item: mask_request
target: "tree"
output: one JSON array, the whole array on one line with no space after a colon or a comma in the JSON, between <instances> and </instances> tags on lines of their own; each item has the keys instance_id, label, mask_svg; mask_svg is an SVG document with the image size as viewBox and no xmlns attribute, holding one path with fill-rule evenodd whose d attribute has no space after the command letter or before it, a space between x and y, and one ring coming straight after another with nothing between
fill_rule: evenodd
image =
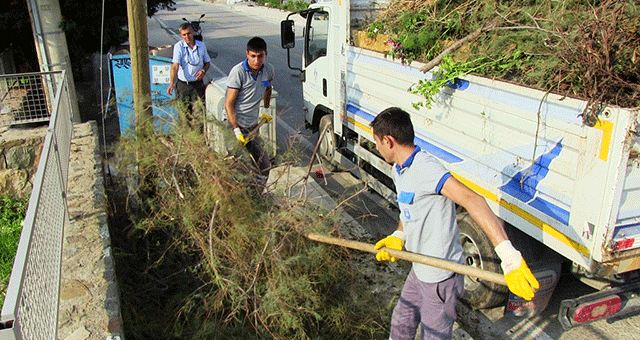
<instances>
[{"instance_id":1,"label":"tree","mask_svg":"<svg viewBox=\"0 0 640 340\"><path fill-rule=\"evenodd\" d=\"M104 29L103 44L103 51L107 51L112 47L117 46L128 40L127 25L126 0L110 0L105 4L104 23L102 28L102 1L88 0L60 0L61 11L63 18L62 27L66 34L69 52L74 70L79 70L84 63L83 58L86 54L100 51L101 34ZM175 0L147 0L147 15L150 17L160 10L165 9L174 10ZM79 72L74 71L74 75Z\"/></svg>"},{"instance_id":2,"label":"tree","mask_svg":"<svg viewBox=\"0 0 640 340\"><path fill-rule=\"evenodd\" d=\"M63 21L60 25L65 33L68 44L68 48L74 72L83 66L83 59L86 54L100 51L101 34L103 30L102 23L102 1L90 0L59 0ZM0 52L9 49L14 51L18 72L39 71L30 18L26 0L9 0L8 4L0 7L0 33L3 38L0 41ZM128 37L126 29L127 23L126 0L110 0L105 3L103 50L108 51L110 47L119 45L126 41ZM160 10L165 9L174 10L175 0L147 0L147 15L150 17ZM28 59L29 66L20 67L20 63Z\"/></svg>"},{"instance_id":3,"label":"tree","mask_svg":"<svg viewBox=\"0 0 640 340\"><path fill-rule=\"evenodd\" d=\"M0 34L3 38L0 41L0 52L7 50L12 50L14 54L14 59L16 66L17 72L26 72L39 71L37 57L27 4L25 0L9 0L9 3L0 7Z\"/></svg>"}]
</instances>

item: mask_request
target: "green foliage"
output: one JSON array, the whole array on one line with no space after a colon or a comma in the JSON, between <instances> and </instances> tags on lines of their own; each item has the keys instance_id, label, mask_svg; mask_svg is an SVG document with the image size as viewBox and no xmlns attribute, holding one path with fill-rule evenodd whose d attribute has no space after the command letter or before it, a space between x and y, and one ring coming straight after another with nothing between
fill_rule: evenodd
<instances>
[{"instance_id":1,"label":"green foliage","mask_svg":"<svg viewBox=\"0 0 640 340\"><path fill-rule=\"evenodd\" d=\"M522 54L521 51L515 50L510 53L506 52L501 58L494 60L484 57L479 57L476 59L463 62L457 62L449 55L445 55L435 71L432 71L432 80L421 80L409 89L411 93L420 94L425 98L424 102L411 103L417 109L422 106L429 108L436 99L436 95L446 86L450 86L455 83L458 79L468 74L476 72L481 68L487 68L492 69L497 73L501 74L506 78L506 73L515 68L519 68L528 57Z\"/></svg>"},{"instance_id":2,"label":"green foliage","mask_svg":"<svg viewBox=\"0 0 640 340\"><path fill-rule=\"evenodd\" d=\"M297 0L295 1L287 1L282 8L283 9L287 11L294 12L300 11L308 8L309 4L308 2L304 1Z\"/></svg>"},{"instance_id":3,"label":"green foliage","mask_svg":"<svg viewBox=\"0 0 640 340\"><path fill-rule=\"evenodd\" d=\"M423 102L413 103L414 108L418 109L421 105L431 109L432 103L436 101L435 96L440 92L442 88L456 81L456 78L466 75L471 71L471 63L457 63L453 61L449 55L446 55L440 64L438 69L433 72L433 78L430 80L421 80L410 88L410 92L422 95L426 100Z\"/></svg>"},{"instance_id":4,"label":"green foliage","mask_svg":"<svg viewBox=\"0 0 640 340\"><path fill-rule=\"evenodd\" d=\"M420 83L414 87L427 96L426 102L430 103L437 86L442 85L456 73L463 74L468 73L498 79L594 101L635 108L640 94L640 51L640 3L636 1L568 1L532 0L515 2L491 0L470 0L419 2L404 0L394 0L386 11L365 29L370 34L384 33L391 36L392 40L402 45L402 54L405 61L417 60L427 62L436 57L452 44L498 18L498 25L453 51L450 59L464 65L465 73L446 64L431 85ZM390 56L398 55L397 51L391 51Z\"/></svg>"},{"instance_id":5,"label":"green foliage","mask_svg":"<svg viewBox=\"0 0 640 340\"><path fill-rule=\"evenodd\" d=\"M310 2L298 0L292 1L287 1L283 3L279 0L257 0L257 4L263 6L282 9L286 11L295 12L303 10L308 8Z\"/></svg>"},{"instance_id":6,"label":"green foliage","mask_svg":"<svg viewBox=\"0 0 640 340\"><path fill-rule=\"evenodd\" d=\"M281 1L279 0L260 0L257 2L259 5L276 8L280 7L281 3Z\"/></svg>"},{"instance_id":7,"label":"green foliage","mask_svg":"<svg viewBox=\"0 0 640 340\"><path fill-rule=\"evenodd\" d=\"M373 38L379 33L383 31L384 27L384 23L381 21L377 21L372 23L367 27L367 34L369 38Z\"/></svg>"},{"instance_id":8,"label":"green foliage","mask_svg":"<svg viewBox=\"0 0 640 340\"><path fill-rule=\"evenodd\" d=\"M418 11L410 11L402 13L397 20L398 24L386 30L399 38L393 40L402 45L402 59L408 63L414 60L421 60L430 59L435 56L435 52L439 50L442 45L441 40L447 35L457 31L461 25L457 17L451 18L445 20L432 18L426 10L420 10ZM384 27L386 26L384 21L377 21L372 23L369 27L373 27L376 32L385 32ZM400 54L392 51L391 56Z\"/></svg>"},{"instance_id":9,"label":"green foliage","mask_svg":"<svg viewBox=\"0 0 640 340\"><path fill-rule=\"evenodd\" d=\"M309 232L337 233L337 225L321 213L273 193L269 195L260 194L262 186L255 181L255 173L244 148L235 149L239 157L221 157L208 147L200 134L183 127L174 127L174 134L162 136L149 129L135 141L122 141L118 148L118 169L133 169L122 173L138 185L129 187L138 194L122 198L129 190L113 187L111 201L122 202L135 200L137 209L130 211L131 226L112 231L123 304L122 308L128 339L164 338L169 339L373 339L383 338L389 310L385 308L372 308L374 295L364 294L366 285L350 261L350 254L342 249L311 242L303 236ZM112 225L125 225L120 221L112 221Z\"/></svg>"},{"instance_id":10,"label":"green foliage","mask_svg":"<svg viewBox=\"0 0 640 340\"><path fill-rule=\"evenodd\" d=\"M24 218L26 211L26 202L5 197L0 197L0 306L2 306L12 268L15 255L19 241L20 235L22 228L21 224Z\"/></svg>"}]
</instances>

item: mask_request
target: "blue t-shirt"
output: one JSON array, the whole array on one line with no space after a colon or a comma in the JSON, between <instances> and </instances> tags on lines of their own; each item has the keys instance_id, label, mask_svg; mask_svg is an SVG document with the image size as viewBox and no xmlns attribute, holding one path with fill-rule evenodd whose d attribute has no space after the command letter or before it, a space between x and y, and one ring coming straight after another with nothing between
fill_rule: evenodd
<instances>
[{"instance_id":1,"label":"blue t-shirt","mask_svg":"<svg viewBox=\"0 0 640 340\"><path fill-rule=\"evenodd\" d=\"M463 264L463 253L456 218L456 210L455 203L440 193L443 185L451 175L445 167L433 156L416 146L412 155L400 166L395 164L393 174L393 179L396 187L398 204L400 209L400 219L403 225L406 236L405 249L408 251ZM413 268L418 278L424 282L439 282L448 278L452 275L451 271L413 262Z\"/></svg>"},{"instance_id":2,"label":"blue t-shirt","mask_svg":"<svg viewBox=\"0 0 640 340\"><path fill-rule=\"evenodd\" d=\"M245 128L252 127L258 123L260 103L267 87L272 86L272 82L275 76L275 68L270 64L265 62L256 77L249 68L246 60L234 66L231 70L227 79L227 87L238 90L237 97L235 103L236 118L239 126Z\"/></svg>"},{"instance_id":3,"label":"blue t-shirt","mask_svg":"<svg viewBox=\"0 0 640 340\"><path fill-rule=\"evenodd\" d=\"M208 54L206 46L203 42L196 40L193 48L189 47L184 40L180 40L174 45L173 52L172 63L176 63L180 65L177 76L179 80L186 82L196 81L196 74L203 69L205 63L209 63L211 60Z\"/></svg>"}]
</instances>

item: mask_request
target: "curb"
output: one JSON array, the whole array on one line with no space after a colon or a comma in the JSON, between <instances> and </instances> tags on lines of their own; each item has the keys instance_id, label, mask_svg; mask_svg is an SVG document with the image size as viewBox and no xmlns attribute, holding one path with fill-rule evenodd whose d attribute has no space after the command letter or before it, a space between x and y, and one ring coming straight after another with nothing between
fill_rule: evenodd
<instances>
[{"instance_id":1,"label":"curb","mask_svg":"<svg viewBox=\"0 0 640 340\"><path fill-rule=\"evenodd\" d=\"M123 322L120 310L120 300L107 218L105 185L100 150L97 125L94 120L86 123L74 125L74 137L71 142L69 177L67 195L69 222L64 229L58 322L58 338L70 340L97 339L109 339L118 340L123 339Z\"/></svg>"}]
</instances>

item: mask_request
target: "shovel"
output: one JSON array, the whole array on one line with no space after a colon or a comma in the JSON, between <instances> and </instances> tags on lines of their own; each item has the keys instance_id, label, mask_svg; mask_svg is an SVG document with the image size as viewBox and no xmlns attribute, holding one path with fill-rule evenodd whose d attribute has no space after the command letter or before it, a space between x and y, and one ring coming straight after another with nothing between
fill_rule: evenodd
<instances>
[{"instance_id":1,"label":"shovel","mask_svg":"<svg viewBox=\"0 0 640 340\"><path fill-rule=\"evenodd\" d=\"M405 251L390 249L385 247L381 249L389 252L391 256L396 258L427 265L447 270L502 285L507 285L503 275L498 273L485 270L437 258ZM374 245L366 243L338 238L314 233L310 233L305 236L311 240L324 243L336 245L372 253L376 253L381 250L375 250Z\"/></svg>"},{"instance_id":2,"label":"shovel","mask_svg":"<svg viewBox=\"0 0 640 340\"><path fill-rule=\"evenodd\" d=\"M260 118L258 125L253 129L249 132L247 134L246 138L247 142L248 142L255 138L259 133L260 128L265 124L267 123L267 119L263 118Z\"/></svg>"}]
</instances>

